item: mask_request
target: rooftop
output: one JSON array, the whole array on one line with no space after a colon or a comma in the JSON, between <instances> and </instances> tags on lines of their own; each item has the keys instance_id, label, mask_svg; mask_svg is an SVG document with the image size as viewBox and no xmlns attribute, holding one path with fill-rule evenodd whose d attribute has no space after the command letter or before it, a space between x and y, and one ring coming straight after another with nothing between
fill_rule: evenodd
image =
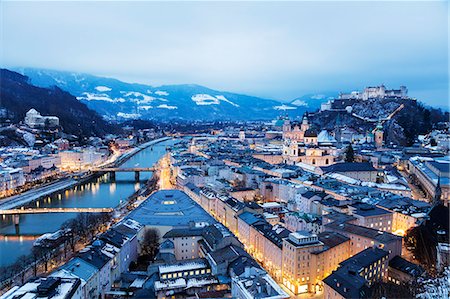
<instances>
[{"instance_id":1,"label":"rooftop","mask_svg":"<svg viewBox=\"0 0 450 299\"><path fill-rule=\"evenodd\" d=\"M193 259L191 260L186 260L182 262L177 261L179 262L172 264L168 264L159 266L159 270L160 274L163 274L177 272L208 268L208 264L207 264L206 260L200 259Z\"/></svg>"},{"instance_id":2,"label":"rooftop","mask_svg":"<svg viewBox=\"0 0 450 299\"><path fill-rule=\"evenodd\" d=\"M370 162L365 162L360 163L354 162L345 162L343 163L337 163L329 166L323 167L320 168L325 172L354 172L373 171L377 171Z\"/></svg>"},{"instance_id":3,"label":"rooftop","mask_svg":"<svg viewBox=\"0 0 450 299\"><path fill-rule=\"evenodd\" d=\"M215 220L187 195L183 192L178 190L162 190L153 194L148 198L137 208L130 213L128 217L129 219L133 219L146 226L188 226L190 222L200 222L215 223Z\"/></svg>"},{"instance_id":4,"label":"rooftop","mask_svg":"<svg viewBox=\"0 0 450 299\"><path fill-rule=\"evenodd\" d=\"M203 227L199 228L195 227L197 228L174 228L166 233L167 234L164 234L163 238L171 238L184 237L201 236L204 230L204 228Z\"/></svg>"},{"instance_id":5,"label":"rooftop","mask_svg":"<svg viewBox=\"0 0 450 299\"><path fill-rule=\"evenodd\" d=\"M391 233L379 231L375 229L368 228L348 223L337 223L333 222L325 225L325 229L327 229L344 233L348 233L357 235L371 239L379 242L385 244L395 241L401 240L402 237L391 234Z\"/></svg>"},{"instance_id":6,"label":"rooftop","mask_svg":"<svg viewBox=\"0 0 450 299\"><path fill-rule=\"evenodd\" d=\"M63 265L56 271L51 274L51 276L58 277L77 277L81 279L86 282L90 280L92 276L98 272L97 268L78 257L75 257L68 262Z\"/></svg>"},{"instance_id":7,"label":"rooftop","mask_svg":"<svg viewBox=\"0 0 450 299\"><path fill-rule=\"evenodd\" d=\"M425 271L422 267L416 264L410 262L406 260L399 256L395 256L389 263L389 267L393 268L400 271L410 275L414 277L418 277L424 273Z\"/></svg>"},{"instance_id":8,"label":"rooftop","mask_svg":"<svg viewBox=\"0 0 450 299\"><path fill-rule=\"evenodd\" d=\"M359 215L365 217L375 216L382 215L390 214L392 213L384 209L376 207L375 205L372 205L364 203L356 203L350 206L355 209L353 212L354 214Z\"/></svg>"},{"instance_id":9,"label":"rooftop","mask_svg":"<svg viewBox=\"0 0 450 299\"><path fill-rule=\"evenodd\" d=\"M365 279L361 276L349 273L344 269L339 269L334 272L322 281L329 286L343 297L346 298L367 298L369 293L369 288L367 287Z\"/></svg>"},{"instance_id":10,"label":"rooftop","mask_svg":"<svg viewBox=\"0 0 450 299\"><path fill-rule=\"evenodd\" d=\"M368 248L364 250L344 261L340 263L340 266L344 267L353 268L359 268L361 269L367 267L376 262L382 258L388 256L389 254L390 253L386 251L375 247L373 248Z\"/></svg>"},{"instance_id":11,"label":"rooftop","mask_svg":"<svg viewBox=\"0 0 450 299\"><path fill-rule=\"evenodd\" d=\"M345 242L350 240L349 238L345 236L335 232L330 232L326 231L328 232L323 232L318 234L318 238L327 248L328 249L335 247Z\"/></svg>"},{"instance_id":12,"label":"rooftop","mask_svg":"<svg viewBox=\"0 0 450 299\"><path fill-rule=\"evenodd\" d=\"M43 299L47 298L58 299L73 298L77 290L80 286L81 282L78 278L69 278L49 277L47 278L38 278L34 280L29 281L20 287L16 287L1 296L2 299L16 299L20 298L27 299L33 299L38 298Z\"/></svg>"}]
</instances>

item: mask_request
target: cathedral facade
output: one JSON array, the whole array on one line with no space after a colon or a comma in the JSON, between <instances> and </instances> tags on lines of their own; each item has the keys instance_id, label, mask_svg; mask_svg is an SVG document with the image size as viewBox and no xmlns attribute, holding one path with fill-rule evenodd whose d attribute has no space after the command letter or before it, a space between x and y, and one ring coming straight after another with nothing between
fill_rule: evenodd
<instances>
[{"instance_id":1,"label":"cathedral facade","mask_svg":"<svg viewBox=\"0 0 450 299\"><path fill-rule=\"evenodd\" d=\"M309 123L307 116L305 115L300 123L292 122L288 119L284 119L283 130L283 148L282 150L283 162L287 164L293 164L302 163L314 166L326 166L334 164L336 153L336 141L330 133L324 130L317 134L317 131L312 129Z\"/></svg>"}]
</instances>

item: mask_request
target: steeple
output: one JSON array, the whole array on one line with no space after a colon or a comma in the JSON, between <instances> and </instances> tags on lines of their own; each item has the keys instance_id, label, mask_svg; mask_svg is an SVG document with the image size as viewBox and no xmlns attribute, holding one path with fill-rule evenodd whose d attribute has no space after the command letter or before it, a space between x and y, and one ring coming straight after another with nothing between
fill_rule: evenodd
<instances>
[{"instance_id":1,"label":"steeple","mask_svg":"<svg viewBox=\"0 0 450 299\"><path fill-rule=\"evenodd\" d=\"M310 128L310 126L308 120L307 114L305 111L305 114L304 114L301 126L301 131L305 132L306 131Z\"/></svg>"},{"instance_id":2,"label":"steeple","mask_svg":"<svg viewBox=\"0 0 450 299\"><path fill-rule=\"evenodd\" d=\"M383 145L383 138L384 140L383 131L383 126L381 122L379 122L374 131L375 143L377 149L381 148Z\"/></svg>"}]
</instances>

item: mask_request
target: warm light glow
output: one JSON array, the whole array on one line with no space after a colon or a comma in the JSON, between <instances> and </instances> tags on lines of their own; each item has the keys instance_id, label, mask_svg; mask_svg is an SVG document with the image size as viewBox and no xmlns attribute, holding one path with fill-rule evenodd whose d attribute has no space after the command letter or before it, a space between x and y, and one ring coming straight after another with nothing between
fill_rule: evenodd
<instances>
[{"instance_id":1,"label":"warm light glow","mask_svg":"<svg viewBox=\"0 0 450 299\"><path fill-rule=\"evenodd\" d=\"M112 182L114 183L111 183L109 187L109 191L111 195L115 193L116 189L116 183Z\"/></svg>"},{"instance_id":2,"label":"warm light glow","mask_svg":"<svg viewBox=\"0 0 450 299\"><path fill-rule=\"evenodd\" d=\"M392 233L399 236L405 236L405 231L401 229L399 229L394 232Z\"/></svg>"}]
</instances>

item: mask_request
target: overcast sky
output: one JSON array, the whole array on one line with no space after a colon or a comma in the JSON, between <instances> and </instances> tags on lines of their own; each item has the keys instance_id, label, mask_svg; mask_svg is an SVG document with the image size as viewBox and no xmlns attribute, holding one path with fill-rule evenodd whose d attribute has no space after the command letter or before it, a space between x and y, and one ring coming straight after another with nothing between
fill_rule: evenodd
<instances>
[{"instance_id":1,"label":"overcast sky","mask_svg":"<svg viewBox=\"0 0 450 299\"><path fill-rule=\"evenodd\" d=\"M448 99L448 1L426 2L257 2L190 2L36 2L1 1L1 66L35 67L82 72L113 77L126 81L155 85L181 83L196 83L216 89L243 93L282 100L290 100L304 94L361 89L365 86L384 83L387 87L396 88L402 84L408 87L411 95L432 105L445 105Z\"/></svg>"}]
</instances>

